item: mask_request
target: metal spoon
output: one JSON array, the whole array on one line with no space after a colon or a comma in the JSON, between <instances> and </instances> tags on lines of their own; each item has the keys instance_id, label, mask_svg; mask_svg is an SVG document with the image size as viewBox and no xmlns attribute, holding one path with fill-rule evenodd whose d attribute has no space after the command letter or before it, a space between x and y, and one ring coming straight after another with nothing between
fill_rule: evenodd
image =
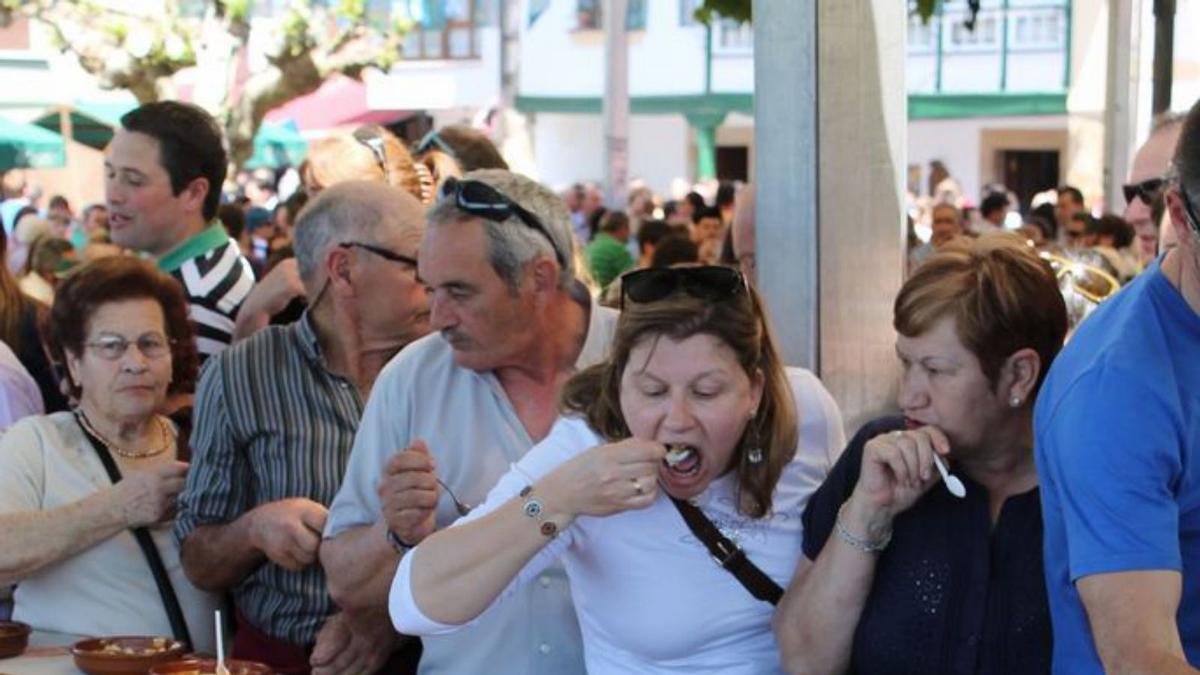
<instances>
[{"instance_id":1,"label":"metal spoon","mask_svg":"<svg viewBox=\"0 0 1200 675\"><path fill-rule=\"evenodd\" d=\"M959 478L949 473L940 456L936 452L933 455L934 462L941 476L946 487L951 494L959 498L964 498L966 494L966 490L965 486Z\"/></svg>"},{"instance_id":2,"label":"metal spoon","mask_svg":"<svg viewBox=\"0 0 1200 675\"><path fill-rule=\"evenodd\" d=\"M226 668L223 645L223 636L221 614L221 610L215 610L215 623L216 635L217 661L215 675L230 675L230 671Z\"/></svg>"}]
</instances>

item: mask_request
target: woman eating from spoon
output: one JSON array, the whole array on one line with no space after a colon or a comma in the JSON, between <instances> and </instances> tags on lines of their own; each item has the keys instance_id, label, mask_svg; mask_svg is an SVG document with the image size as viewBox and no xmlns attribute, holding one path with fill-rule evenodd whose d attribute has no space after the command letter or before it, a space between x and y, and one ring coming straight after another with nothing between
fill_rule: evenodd
<instances>
[{"instance_id":1,"label":"woman eating from spoon","mask_svg":"<svg viewBox=\"0 0 1200 675\"><path fill-rule=\"evenodd\" d=\"M1038 389L1068 329L1064 303L1050 267L1015 236L999 234L953 243L930 257L903 286L894 304L896 350L902 369L898 400L903 416L875 420L860 430L804 511L804 555L776 616L776 632L787 670L799 673L981 673L1048 673L1051 662L1051 632L1042 565L1042 526L1032 443L1032 409ZM951 472L944 481L934 459L944 460Z\"/></svg>"},{"instance_id":2,"label":"woman eating from spoon","mask_svg":"<svg viewBox=\"0 0 1200 675\"><path fill-rule=\"evenodd\" d=\"M624 305L608 361L576 375L563 390L566 412L543 441L529 451L495 487L485 503L449 528L433 534L402 559L390 592L390 612L398 631L411 634L445 634L467 624L560 556L564 562L582 632L588 673L711 673L756 675L780 672L779 653L769 624L774 606L800 554L800 518L804 503L823 475L828 449L801 428L799 448L795 404L757 296L736 270L722 266L643 269L623 276ZM713 563L706 540L684 518L699 518L725 534L727 570ZM819 382L810 376L792 380L796 400L811 401L825 396ZM805 424L826 425L826 413L816 405L804 409Z\"/></svg>"}]
</instances>

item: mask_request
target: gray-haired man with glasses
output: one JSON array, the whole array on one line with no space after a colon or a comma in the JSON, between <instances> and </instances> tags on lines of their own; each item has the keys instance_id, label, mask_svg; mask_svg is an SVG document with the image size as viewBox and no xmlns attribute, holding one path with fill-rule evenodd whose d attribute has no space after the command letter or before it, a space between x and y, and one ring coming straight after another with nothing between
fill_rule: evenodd
<instances>
[{"instance_id":1,"label":"gray-haired man with glasses","mask_svg":"<svg viewBox=\"0 0 1200 675\"><path fill-rule=\"evenodd\" d=\"M1039 472L1045 532L1044 554L1054 638L1054 673L1197 673L1200 662L1200 101L1187 114L1174 155L1175 176L1169 172L1163 185L1166 208L1179 236L1179 246L1156 258L1134 281L1101 305L1080 327L1051 367L1035 408L1035 451Z\"/></svg>"},{"instance_id":2,"label":"gray-haired man with glasses","mask_svg":"<svg viewBox=\"0 0 1200 675\"><path fill-rule=\"evenodd\" d=\"M347 608L384 608L400 557L434 530L451 524L466 506L480 503L502 474L548 432L557 415L560 387L574 371L603 359L615 325L616 312L594 304L575 276L571 221L565 205L551 190L525 177L502 170L480 170L444 184L429 220L419 256L421 278L430 291L432 334L406 348L384 369L372 392L355 444L344 484L332 506L321 553L335 601ZM421 673L507 673L565 675L584 672L580 636L564 572L558 564L468 628L452 635L424 639Z\"/></svg>"},{"instance_id":3,"label":"gray-haired man with glasses","mask_svg":"<svg viewBox=\"0 0 1200 675\"><path fill-rule=\"evenodd\" d=\"M234 643L233 656L266 662L276 671L357 674L377 672L400 643L383 613L335 611L317 555L328 509L341 483L365 401L380 370L404 346L428 332L428 303L423 284L416 278L417 253L424 225L421 204L402 190L378 183L348 182L325 189L301 213L296 226L295 245L300 275L311 303L299 322L286 326L272 326L220 353L206 369L197 390L196 426L191 438L194 453L187 486L181 498L175 534L182 544L181 560L189 577L199 588L233 591L239 627ZM415 665L415 654L408 665L393 660L384 672L409 672Z\"/></svg>"}]
</instances>

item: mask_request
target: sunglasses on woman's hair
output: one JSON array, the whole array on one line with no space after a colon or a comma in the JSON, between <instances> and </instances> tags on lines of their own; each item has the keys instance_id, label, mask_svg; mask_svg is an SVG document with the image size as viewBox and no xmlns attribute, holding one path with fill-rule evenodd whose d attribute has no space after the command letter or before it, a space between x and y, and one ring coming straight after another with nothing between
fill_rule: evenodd
<instances>
[{"instance_id":1,"label":"sunglasses on woman's hair","mask_svg":"<svg viewBox=\"0 0 1200 675\"><path fill-rule=\"evenodd\" d=\"M362 126L354 130L352 136L360 143L369 149L375 157L377 163L384 175L385 181L390 182L390 171L388 166L385 142L382 136L375 130L368 126Z\"/></svg>"},{"instance_id":2,"label":"sunglasses on woman's hair","mask_svg":"<svg viewBox=\"0 0 1200 675\"><path fill-rule=\"evenodd\" d=\"M648 303L664 299L679 291L698 299L712 301L725 301L746 292L745 277L736 269L720 266L693 266L687 267L650 268L627 273L621 277L622 309L626 299L636 303Z\"/></svg>"},{"instance_id":3,"label":"sunglasses on woman's hair","mask_svg":"<svg viewBox=\"0 0 1200 675\"><path fill-rule=\"evenodd\" d=\"M418 156L425 153L435 146L443 152L457 159L455 151L439 135L436 130L431 130L413 147L413 155Z\"/></svg>"},{"instance_id":4,"label":"sunglasses on woman's hair","mask_svg":"<svg viewBox=\"0 0 1200 675\"><path fill-rule=\"evenodd\" d=\"M514 216L527 226L543 235L549 243L560 266L566 268L565 258L547 229L538 217L490 185L481 181L471 180L459 180L451 176L443 183L440 194L442 199L453 197L458 209L470 215L497 222L502 222Z\"/></svg>"},{"instance_id":5,"label":"sunglasses on woman's hair","mask_svg":"<svg viewBox=\"0 0 1200 675\"><path fill-rule=\"evenodd\" d=\"M1163 178L1159 177L1155 177L1136 183L1123 185L1122 189L1127 204L1132 204L1135 199L1140 197L1146 205L1152 205L1161 195L1165 182Z\"/></svg>"}]
</instances>

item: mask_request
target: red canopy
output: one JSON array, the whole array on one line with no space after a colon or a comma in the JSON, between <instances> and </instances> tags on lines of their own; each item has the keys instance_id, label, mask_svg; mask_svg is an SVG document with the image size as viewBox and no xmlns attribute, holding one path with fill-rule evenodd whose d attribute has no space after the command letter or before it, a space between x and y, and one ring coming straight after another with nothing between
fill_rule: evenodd
<instances>
[{"instance_id":1,"label":"red canopy","mask_svg":"<svg viewBox=\"0 0 1200 675\"><path fill-rule=\"evenodd\" d=\"M266 117L269 122L282 123L292 120L302 132L365 124L388 124L408 116L411 112L399 110L372 110L367 107L366 84L337 73L328 79L317 91L293 100L269 112Z\"/></svg>"}]
</instances>

